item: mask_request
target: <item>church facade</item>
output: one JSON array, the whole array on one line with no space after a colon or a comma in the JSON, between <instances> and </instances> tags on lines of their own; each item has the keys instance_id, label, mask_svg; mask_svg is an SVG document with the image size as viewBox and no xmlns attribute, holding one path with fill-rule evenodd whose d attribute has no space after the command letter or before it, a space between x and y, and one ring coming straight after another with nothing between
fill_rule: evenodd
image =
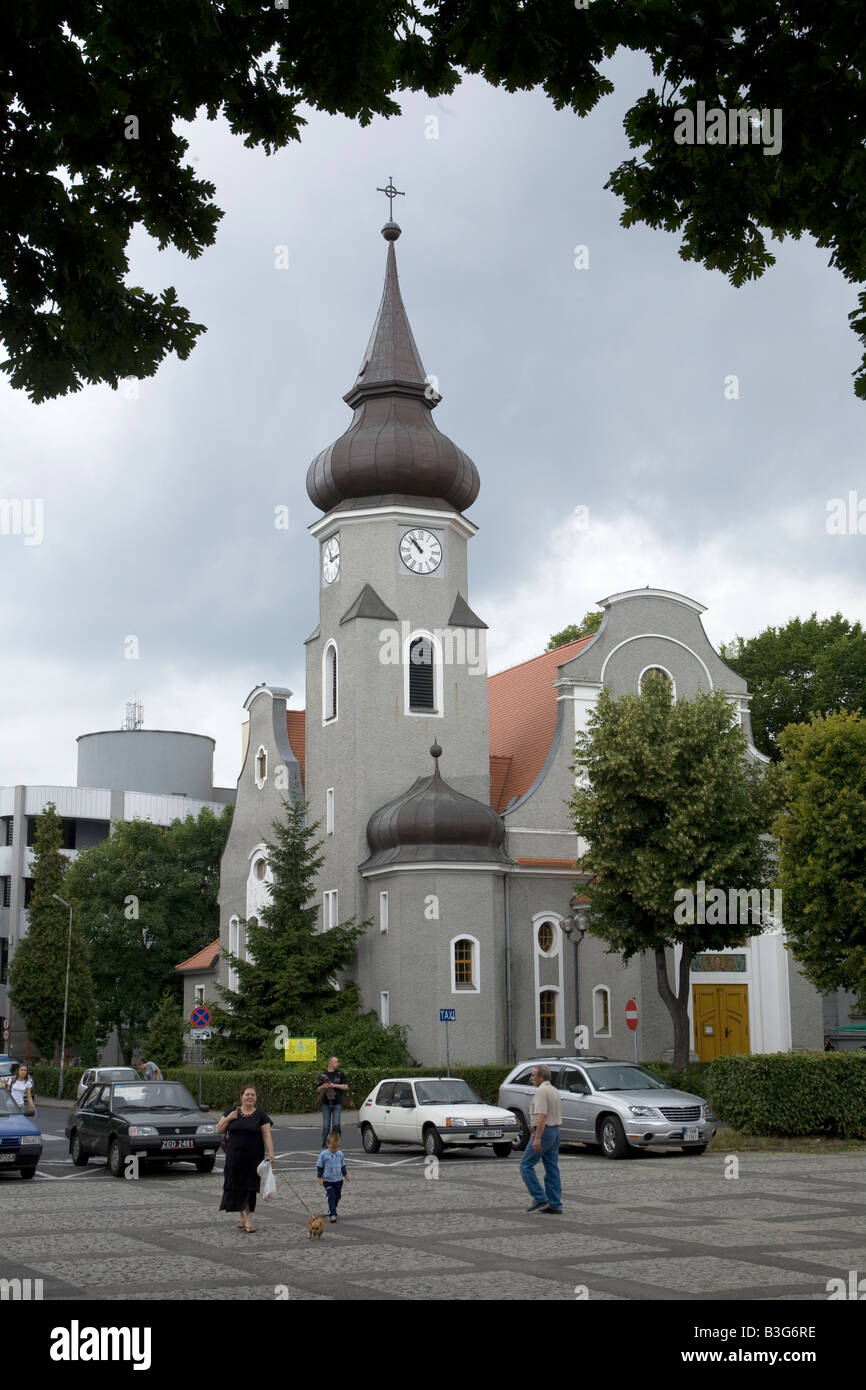
<instances>
[{"instance_id":1,"label":"church facade","mask_svg":"<svg viewBox=\"0 0 866 1390\"><path fill-rule=\"evenodd\" d=\"M320 821L324 860L317 887L322 931L351 916L373 922L359 944L354 970L366 1008L409 1028L409 1050L420 1063L437 1068L446 1056L440 1009L452 1009L451 1060L477 1064L574 1053L578 1027L583 1051L616 1057L671 1055L671 1020L656 991L654 958L638 957L626 966L589 935L574 866L582 848L569 822L573 745L602 689L616 697L639 688L648 672L663 672L678 699L715 689L727 693L751 744L746 683L723 663L704 633L699 602L662 589L627 590L603 599L599 631L488 678L486 671L486 624L471 608L467 549L478 528L465 514L479 496L480 478L472 459L436 428L431 414L440 401L424 370L401 298L394 251L400 229L391 221L382 230L388 246L384 294L358 377L344 398L354 415L346 432L312 461L307 492L323 516L310 527L319 579L319 618L306 644L306 710L289 709L290 690L260 685L245 700L249 719L234 820L222 863L220 903L222 952L245 952L245 923L268 901L267 847L283 798L307 798L312 819ZM777 930L732 950L695 958L690 990L694 1055L822 1046L821 998L802 977ZM637 1004L637 1035L625 1025L629 1000ZM235 983L223 953L219 982Z\"/></svg>"}]
</instances>

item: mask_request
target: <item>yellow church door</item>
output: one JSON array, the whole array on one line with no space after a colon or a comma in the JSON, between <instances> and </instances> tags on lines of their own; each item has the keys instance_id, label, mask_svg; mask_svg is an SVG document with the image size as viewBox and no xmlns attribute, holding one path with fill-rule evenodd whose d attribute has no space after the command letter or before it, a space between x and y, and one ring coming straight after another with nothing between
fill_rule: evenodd
<instances>
[{"instance_id":1,"label":"yellow church door","mask_svg":"<svg viewBox=\"0 0 866 1390\"><path fill-rule=\"evenodd\" d=\"M693 987L693 1011L695 1035L695 1049L701 1061L708 1061L718 1056L749 1053L750 1049L748 1018L748 988L747 984L729 985L695 985Z\"/></svg>"}]
</instances>

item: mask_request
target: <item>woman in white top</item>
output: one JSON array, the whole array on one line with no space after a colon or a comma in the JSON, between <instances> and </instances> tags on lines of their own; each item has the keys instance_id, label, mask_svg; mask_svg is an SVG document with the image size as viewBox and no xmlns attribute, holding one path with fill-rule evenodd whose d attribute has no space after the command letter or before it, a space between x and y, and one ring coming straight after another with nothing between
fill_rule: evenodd
<instances>
[{"instance_id":1,"label":"woman in white top","mask_svg":"<svg viewBox=\"0 0 866 1390\"><path fill-rule=\"evenodd\" d=\"M22 1109L31 1114L35 1114L35 1099L32 1080L30 1079L27 1066L23 1064L18 1067L10 1088L13 1097Z\"/></svg>"}]
</instances>

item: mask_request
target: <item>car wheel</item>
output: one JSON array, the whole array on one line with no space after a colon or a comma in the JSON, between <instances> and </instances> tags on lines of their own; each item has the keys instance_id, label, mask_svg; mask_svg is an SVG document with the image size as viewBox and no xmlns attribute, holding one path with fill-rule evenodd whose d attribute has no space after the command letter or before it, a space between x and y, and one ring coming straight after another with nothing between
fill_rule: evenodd
<instances>
[{"instance_id":1,"label":"car wheel","mask_svg":"<svg viewBox=\"0 0 866 1390\"><path fill-rule=\"evenodd\" d=\"M210 1154L195 1160L195 1166L197 1170L202 1173L208 1173L212 1172L215 1166L216 1157L215 1154Z\"/></svg>"},{"instance_id":2,"label":"car wheel","mask_svg":"<svg viewBox=\"0 0 866 1390\"><path fill-rule=\"evenodd\" d=\"M625 1157L628 1152L628 1145L621 1122L616 1115L607 1115L602 1119L599 1134L602 1151L608 1159L619 1159Z\"/></svg>"},{"instance_id":3,"label":"car wheel","mask_svg":"<svg viewBox=\"0 0 866 1390\"><path fill-rule=\"evenodd\" d=\"M444 1150L444 1144L437 1130L431 1126L427 1126L424 1130L423 1135L424 1150L426 1154L438 1157L441 1156Z\"/></svg>"},{"instance_id":4,"label":"car wheel","mask_svg":"<svg viewBox=\"0 0 866 1390\"><path fill-rule=\"evenodd\" d=\"M494 1155L498 1158L503 1158L510 1157L513 1150L513 1145L510 1141L506 1143L496 1143L492 1146Z\"/></svg>"},{"instance_id":5,"label":"car wheel","mask_svg":"<svg viewBox=\"0 0 866 1390\"><path fill-rule=\"evenodd\" d=\"M108 1153L108 1168L112 1175L116 1177L123 1177L124 1171L123 1157L119 1143L116 1139L112 1139L109 1146Z\"/></svg>"},{"instance_id":6,"label":"car wheel","mask_svg":"<svg viewBox=\"0 0 866 1390\"><path fill-rule=\"evenodd\" d=\"M683 1146L682 1151L685 1154L702 1155L706 1150L708 1144L693 1144L695 1145Z\"/></svg>"},{"instance_id":7,"label":"car wheel","mask_svg":"<svg viewBox=\"0 0 866 1390\"><path fill-rule=\"evenodd\" d=\"M366 1152L372 1154L378 1153L381 1147L381 1143L372 1127L369 1123L365 1123L362 1127L361 1134L363 1147Z\"/></svg>"},{"instance_id":8,"label":"car wheel","mask_svg":"<svg viewBox=\"0 0 866 1390\"><path fill-rule=\"evenodd\" d=\"M529 1140L529 1131L527 1123L523 1114L519 1111L512 1111L519 1124L519 1132L512 1141L511 1145L514 1150L521 1151L525 1149Z\"/></svg>"},{"instance_id":9,"label":"car wheel","mask_svg":"<svg viewBox=\"0 0 866 1390\"><path fill-rule=\"evenodd\" d=\"M89 1156L84 1150L77 1130L73 1135L70 1144L70 1152L72 1163L76 1166L81 1167L86 1166L89 1160Z\"/></svg>"},{"instance_id":10,"label":"car wheel","mask_svg":"<svg viewBox=\"0 0 866 1390\"><path fill-rule=\"evenodd\" d=\"M35 1165L20 1169L22 1179L32 1179L35 1177L36 1169Z\"/></svg>"}]
</instances>

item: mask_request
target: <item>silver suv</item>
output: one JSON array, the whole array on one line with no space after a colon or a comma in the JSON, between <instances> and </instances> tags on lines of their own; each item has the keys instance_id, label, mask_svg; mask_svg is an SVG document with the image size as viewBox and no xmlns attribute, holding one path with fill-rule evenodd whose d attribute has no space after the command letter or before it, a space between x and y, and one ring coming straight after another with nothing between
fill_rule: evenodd
<instances>
[{"instance_id":1,"label":"silver suv","mask_svg":"<svg viewBox=\"0 0 866 1390\"><path fill-rule=\"evenodd\" d=\"M515 1113L522 1131L514 1146L524 1149L529 1137L530 1098L534 1089L530 1077L536 1064L550 1068L552 1084L559 1090L562 1103L561 1139L565 1142L579 1142L611 1159L621 1158L633 1150L677 1147L687 1154L702 1154L715 1134L717 1122L707 1101L700 1097L671 1088L641 1066L631 1062L584 1056L543 1058L521 1062L509 1073L499 1090L499 1105Z\"/></svg>"}]
</instances>

